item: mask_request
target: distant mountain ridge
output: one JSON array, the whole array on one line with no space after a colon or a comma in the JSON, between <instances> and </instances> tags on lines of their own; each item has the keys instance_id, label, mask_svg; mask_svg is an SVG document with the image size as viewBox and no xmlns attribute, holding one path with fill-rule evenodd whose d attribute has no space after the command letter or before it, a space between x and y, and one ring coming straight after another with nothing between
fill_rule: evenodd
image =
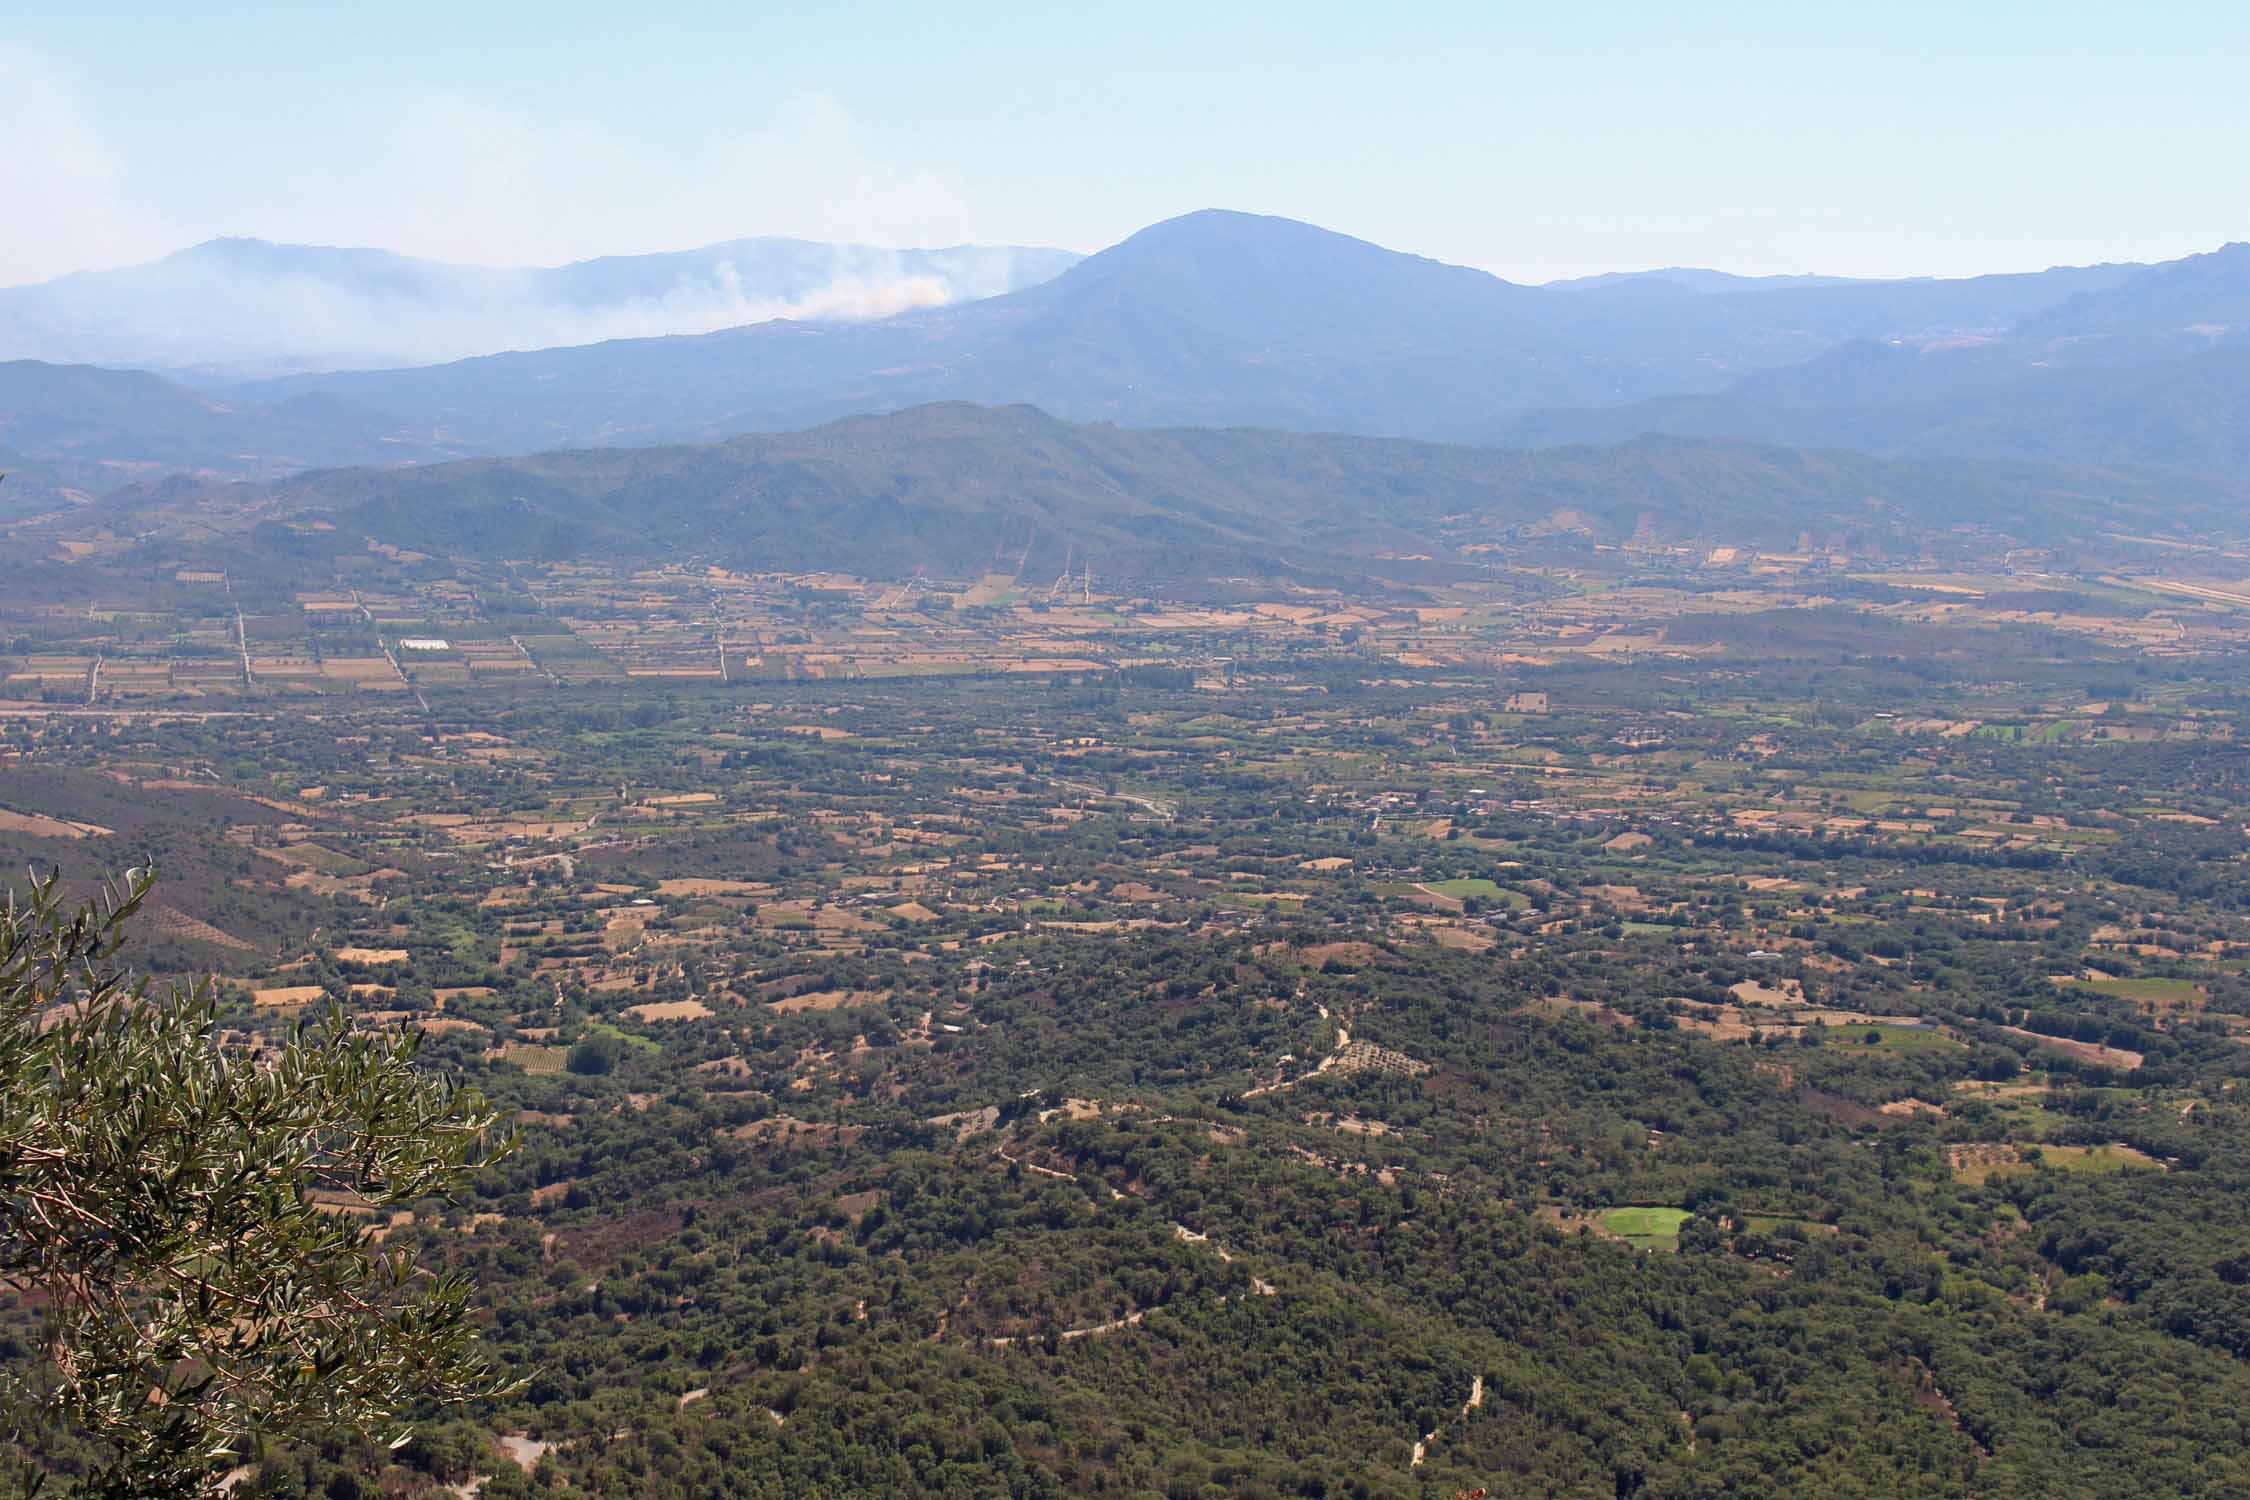
<instances>
[{"instance_id":1,"label":"distant mountain ridge","mask_svg":"<svg viewBox=\"0 0 2250 1500\"><path fill-rule=\"evenodd\" d=\"M443 449L399 440L397 419L312 392L263 404L218 398L147 371L0 361L0 444L41 465L58 483L94 495L161 474L183 472L242 478L272 478L307 468L348 463L391 464L447 458Z\"/></svg>"},{"instance_id":2,"label":"distant mountain ridge","mask_svg":"<svg viewBox=\"0 0 2250 1500\"><path fill-rule=\"evenodd\" d=\"M1927 346L1856 340L1795 366L1754 373L1722 391L1671 396L1614 407L1559 408L1525 414L1493 428L1494 441L1532 449L1559 443L1611 444L1656 435L1853 450L1883 456L2144 465L2223 475L2250 468L2250 323L2218 323L2239 287L2225 285L2196 302L2123 296L2078 298L2006 337Z\"/></svg>"},{"instance_id":3,"label":"distant mountain ridge","mask_svg":"<svg viewBox=\"0 0 2250 1500\"><path fill-rule=\"evenodd\" d=\"M1542 289L1576 291L1600 289L1628 282L1663 282L1701 293L1749 292L1869 284L1872 279L1811 274L1745 275L1698 267L1666 267L1636 272L1608 272L1542 282ZM1875 279L1871 284L1896 284ZM1901 278L1909 280L1925 280L1931 278Z\"/></svg>"},{"instance_id":4,"label":"distant mountain ridge","mask_svg":"<svg viewBox=\"0 0 2250 1500\"><path fill-rule=\"evenodd\" d=\"M2197 352L2223 336L2250 334L2250 243L2236 243L2159 266L2114 287L2079 293L2027 319L2013 331L2018 338L2033 340L2108 338L2155 339L2166 352Z\"/></svg>"},{"instance_id":5,"label":"distant mountain ridge","mask_svg":"<svg viewBox=\"0 0 2250 1500\"><path fill-rule=\"evenodd\" d=\"M618 339L405 368L344 371L185 389L19 361L0 383L0 441L96 492L165 466L221 477L260 477L342 463L409 463L580 446L703 443L941 402L1036 406L1065 419L1142 427L1241 426L1488 444L1615 443L1654 432L1931 458L1957 456L2233 470L2250 445L2236 361L2250 307L2250 249L2238 246L2157 266L2107 265L1971 278L1704 290L1648 275L1566 290L1525 286L1289 220L1208 209L1154 225L1030 287L876 319L771 318L704 334ZM671 276L659 257L557 271L554 296L611 305ZM418 283L419 265L375 257L355 272L365 284ZM228 261L293 260L288 247L231 246Z\"/></svg>"},{"instance_id":6,"label":"distant mountain ridge","mask_svg":"<svg viewBox=\"0 0 2250 1500\"><path fill-rule=\"evenodd\" d=\"M2105 267L1948 282L1859 283L1712 295L1637 280L1567 293L1523 286L1292 221L1209 209L1153 225L1037 286L996 298L855 325L762 324L705 336L500 355L439 367L284 379L243 388L261 402L314 391L399 415L413 437L498 453L565 443L697 441L942 400L1036 404L1071 418L1148 425L1231 423L1455 440L1488 438L1508 415L1552 405L1614 406L1668 394L1717 392L1738 375L1803 359L1850 338L1906 332L1934 336L1999 328L2078 293L2116 286L2135 268Z\"/></svg>"},{"instance_id":7,"label":"distant mountain ridge","mask_svg":"<svg viewBox=\"0 0 2250 1500\"><path fill-rule=\"evenodd\" d=\"M503 350L581 344L617 338L696 333L777 317L862 318L1002 294L1053 276L1080 258L1070 251L1005 245L902 250L765 237L728 241L687 251L605 257L548 268L497 268L436 262L379 250L276 244L254 239L210 240L149 264L0 290L0 359L153 367L225 380L307 370L426 364Z\"/></svg>"},{"instance_id":8,"label":"distant mountain ridge","mask_svg":"<svg viewBox=\"0 0 2250 1500\"><path fill-rule=\"evenodd\" d=\"M65 485L52 466L32 460L0 445L0 491L0 525L48 513L66 511L93 498Z\"/></svg>"},{"instance_id":9,"label":"distant mountain ridge","mask_svg":"<svg viewBox=\"0 0 2250 1500\"><path fill-rule=\"evenodd\" d=\"M1495 540L1843 548L1857 555L1907 555L1967 524L2032 545L2127 525L2161 530L2240 505L2242 486L2039 466L1917 465L1846 455L1675 439L1521 453L1375 438L1238 429L1135 429L1063 422L1035 409L947 403L707 446L580 450L399 469L321 471L262 486L147 485L120 493L71 521L173 548L190 536L232 568L265 553L294 567L365 555L368 542L464 557L704 563L762 570L836 570L890 578L1021 570L1043 584L1076 561L1115 583L1120 576L1187 578L1381 566L1467 565L1463 547Z\"/></svg>"},{"instance_id":10,"label":"distant mountain ridge","mask_svg":"<svg viewBox=\"0 0 2250 1500\"><path fill-rule=\"evenodd\" d=\"M1560 403L1497 423L1487 436L1524 448L1571 442L1616 443L1654 434L1849 449L1885 456L2154 465L2217 474L2236 474L2250 463L2250 244L2234 243L2198 256L2091 278L1987 331L1947 338L1854 338L1797 363L1745 374L1718 391L1682 392L1615 406Z\"/></svg>"}]
</instances>

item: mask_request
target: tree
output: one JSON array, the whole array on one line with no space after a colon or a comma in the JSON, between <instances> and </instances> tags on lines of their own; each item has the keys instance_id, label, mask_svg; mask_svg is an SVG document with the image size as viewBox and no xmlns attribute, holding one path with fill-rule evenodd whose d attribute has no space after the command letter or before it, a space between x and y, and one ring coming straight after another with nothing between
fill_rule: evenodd
<instances>
[{"instance_id":1,"label":"tree","mask_svg":"<svg viewBox=\"0 0 2250 1500\"><path fill-rule=\"evenodd\" d=\"M566 1066L570 1072L584 1076L602 1076L612 1072L618 1059L619 1049L614 1038L601 1034L591 1034L581 1039L567 1054Z\"/></svg>"},{"instance_id":2,"label":"tree","mask_svg":"<svg viewBox=\"0 0 2250 1500\"><path fill-rule=\"evenodd\" d=\"M406 1413L420 1402L446 1406L507 1389L476 1343L466 1281L374 1244L369 1222L390 1208L445 1194L516 1145L479 1094L415 1071L419 1033L355 1033L337 1008L273 1046L220 1035L211 984L153 994L114 962L128 923L150 893L153 872L137 869L93 903L72 904L55 876L9 892L0 910L0 1277L45 1318L42 1358L0 1387L17 1473L28 1489L47 1476L23 1455L87 1454L70 1466L74 1494L103 1497L211 1495L224 1469L255 1456L266 1438L350 1435L403 1445Z\"/></svg>"}]
</instances>

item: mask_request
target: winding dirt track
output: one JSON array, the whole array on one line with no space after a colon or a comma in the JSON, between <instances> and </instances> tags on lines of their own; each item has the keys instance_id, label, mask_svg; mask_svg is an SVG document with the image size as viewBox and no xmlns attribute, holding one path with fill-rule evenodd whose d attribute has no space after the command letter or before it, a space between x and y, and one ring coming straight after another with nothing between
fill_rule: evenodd
<instances>
[{"instance_id":1,"label":"winding dirt track","mask_svg":"<svg viewBox=\"0 0 2250 1500\"><path fill-rule=\"evenodd\" d=\"M1351 1040L1350 1033L1340 1019L1336 1026L1336 1039L1330 1052L1308 1073L1292 1078L1246 1090L1241 1097L1248 1098L1292 1088L1306 1078L1317 1076L1330 1070ZM1322 1005L1320 1013L1323 1019L1329 1018L1326 1007Z\"/></svg>"},{"instance_id":2,"label":"winding dirt track","mask_svg":"<svg viewBox=\"0 0 2250 1500\"><path fill-rule=\"evenodd\" d=\"M1144 1308L1102 1323L1064 1329L1054 1336L1060 1340L1073 1340L1116 1332L1141 1323L1149 1313L1170 1304L1160 1304L1153 1308ZM1182 1242L1208 1247L1222 1263L1232 1264L1235 1256L1206 1233L1195 1231L1176 1220L1171 1227ZM1071 1175L1008 1155L1004 1147L995 1152L1001 1160L1039 1174L1065 1181L1077 1181ZM1042 1335L992 1336L985 1341L993 1347L1005 1347L1034 1340ZM1275 1285L1253 1275L1250 1280L1253 1293L1258 1296L1275 1296L1279 1292ZM941 1315L937 1336L942 1338L950 1321L950 1309ZM1113 1200L1121 1200L1124 1195L1113 1188L1109 1190ZM1481 1400L1481 1376L1477 1400Z\"/></svg>"},{"instance_id":3,"label":"winding dirt track","mask_svg":"<svg viewBox=\"0 0 2250 1500\"><path fill-rule=\"evenodd\" d=\"M1458 1420L1465 1420L1471 1412L1481 1407L1484 1397L1484 1377L1479 1373L1473 1379L1470 1392L1461 1409ZM1415 1444L1410 1462L1410 1468L1418 1468L1425 1462L1430 1444L1435 1442L1443 1429L1442 1425L1434 1428Z\"/></svg>"}]
</instances>

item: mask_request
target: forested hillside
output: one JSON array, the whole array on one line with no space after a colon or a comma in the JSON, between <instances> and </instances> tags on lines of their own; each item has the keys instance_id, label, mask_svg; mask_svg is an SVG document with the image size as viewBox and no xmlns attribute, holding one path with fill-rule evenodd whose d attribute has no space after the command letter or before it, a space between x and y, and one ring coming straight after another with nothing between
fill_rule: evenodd
<instances>
[{"instance_id":1,"label":"forested hillside","mask_svg":"<svg viewBox=\"0 0 2250 1500\"><path fill-rule=\"evenodd\" d=\"M327 1198L383 1248L471 1275L484 1339L522 1389L464 1412L423 1411L401 1449L304 1441L242 1463L236 1496L808 1495L1709 1497L1769 1493L2090 1499L2228 1495L2247 1480L2250 902L2238 596L2171 549L2119 541L2098 570L1959 536L1944 564L1707 558L1518 535L1490 569L1390 558L1372 582L1234 578L1224 599L1127 595L1105 574L852 577L348 546L289 554L295 574L146 569L99 521L1 606L0 855L75 884L152 860L161 879L128 957L166 976L217 975L226 1045L247 1059L332 1002L363 1028L421 1030L425 1068L484 1088L516 1116L525 1146L459 1196L385 1211ZM1113 431L943 408L915 417L936 494L993 421L1012 423L1024 475L1122 473ZM1259 434L1156 435L1173 461L1304 444ZM36 1357L38 1307L0 1302L7 1351ZM319 539L353 497L257 524ZM62 1443L37 1456L64 1483L86 1453Z\"/></svg>"},{"instance_id":2,"label":"forested hillside","mask_svg":"<svg viewBox=\"0 0 2250 1500\"><path fill-rule=\"evenodd\" d=\"M1960 529L2022 545L2055 545L2120 530L2171 533L2224 524L2239 506L2239 485L2141 470L1890 462L1852 454L1673 439L1525 452L1242 429L1139 430L1062 422L1034 409L944 405L698 448L596 449L418 467L317 472L263 487L163 484L127 490L70 523L139 534L153 559L200 539L213 565L247 546L262 568L364 552L369 542L481 559L696 558L734 568L846 571L873 577L1002 568L1050 575L1075 564L1167 579L1300 567L1319 573L1416 555L1462 561L1545 534L1599 545L1835 548L1906 557L1961 544Z\"/></svg>"}]
</instances>

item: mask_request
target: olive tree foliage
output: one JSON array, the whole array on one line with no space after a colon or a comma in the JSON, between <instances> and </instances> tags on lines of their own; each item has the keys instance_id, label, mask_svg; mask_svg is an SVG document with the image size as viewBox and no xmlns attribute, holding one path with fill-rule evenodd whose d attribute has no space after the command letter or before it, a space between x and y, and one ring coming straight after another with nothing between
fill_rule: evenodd
<instances>
[{"instance_id":1,"label":"olive tree foliage","mask_svg":"<svg viewBox=\"0 0 2250 1500\"><path fill-rule=\"evenodd\" d=\"M220 1035L210 985L152 992L115 962L120 940L151 889L152 873L137 869L91 904L69 902L57 879L35 879L0 902L0 1273L23 1313L43 1320L38 1358L7 1374L1 1394L17 1469L0 1487L58 1482L75 1494L100 1497L213 1495L227 1468L255 1457L266 1438L344 1435L402 1445L409 1411L502 1393L507 1384L476 1344L467 1283L373 1242L369 1214L443 1195L516 1144L480 1095L414 1069L419 1033L355 1033L338 1010L263 1048Z\"/></svg>"}]
</instances>

